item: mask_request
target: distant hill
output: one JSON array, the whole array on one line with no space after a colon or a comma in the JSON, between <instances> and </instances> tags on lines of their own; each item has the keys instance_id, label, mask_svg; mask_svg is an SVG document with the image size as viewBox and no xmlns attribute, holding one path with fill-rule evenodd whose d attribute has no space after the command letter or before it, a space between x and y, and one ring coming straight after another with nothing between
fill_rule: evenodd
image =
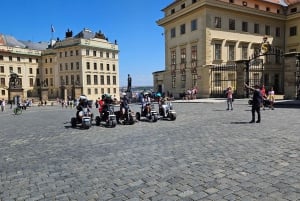
<instances>
[{"instance_id":1,"label":"distant hill","mask_svg":"<svg viewBox=\"0 0 300 201\"><path fill-rule=\"evenodd\" d=\"M146 91L153 91L153 86L136 86L132 87L132 92L140 92L145 90ZM120 91L123 92L125 92L127 89L127 87L120 87Z\"/></svg>"}]
</instances>

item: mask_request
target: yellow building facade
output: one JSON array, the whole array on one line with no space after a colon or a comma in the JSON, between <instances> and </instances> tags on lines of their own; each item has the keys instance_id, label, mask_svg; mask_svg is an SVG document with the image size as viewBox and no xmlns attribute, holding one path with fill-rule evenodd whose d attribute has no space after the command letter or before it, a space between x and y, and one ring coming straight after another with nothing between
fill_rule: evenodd
<instances>
[{"instance_id":1,"label":"yellow building facade","mask_svg":"<svg viewBox=\"0 0 300 201\"><path fill-rule=\"evenodd\" d=\"M246 68L243 61L247 61L251 68L256 65L262 70L258 71L250 71L250 76L253 81L249 84L264 84L267 88L274 87L277 93L285 94L285 80L290 78L285 77L284 68L287 62L294 62L293 59L287 61L284 54L293 52L296 54L300 51L300 47L299 43L300 39L299 30L300 18L299 14L300 8L300 2L295 1L259 0L254 1L238 0L176 0L162 10L165 16L156 23L164 28L165 44L165 68L163 71L153 72L154 89L158 91L172 95L177 98L188 89L194 88L198 88L198 97L211 97L215 91L222 92L230 85L235 89L239 88L244 80L239 78L238 72L245 74L244 70L238 71L242 68ZM221 73L214 70L218 67L229 68L233 65L239 69L225 73ZM269 54L262 54L261 46L265 42L271 45ZM296 57L293 57L295 65Z\"/></svg>"},{"instance_id":2,"label":"yellow building facade","mask_svg":"<svg viewBox=\"0 0 300 201\"><path fill-rule=\"evenodd\" d=\"M72 31L68 30L64 39L60 40L50 41L50 44L38 44L30 42L28 46L21 41L18 41L10 36L1 35L0 42L0 77L1 81L0 90L1 91L0 98L7 100L9 99L9 85L11 72L16 73L21 80L21 90L22 92L21 99L30 99L32 98L44 101L43 99L76 99L78 95L84 94L91 100L96 100L104 94L110 94L115 98L119 99L119 68L118 55L119 51L117 42L109 42L102 33L95 33L88 29L84 29L74 37Z\"/></svg>"}]
</instances>

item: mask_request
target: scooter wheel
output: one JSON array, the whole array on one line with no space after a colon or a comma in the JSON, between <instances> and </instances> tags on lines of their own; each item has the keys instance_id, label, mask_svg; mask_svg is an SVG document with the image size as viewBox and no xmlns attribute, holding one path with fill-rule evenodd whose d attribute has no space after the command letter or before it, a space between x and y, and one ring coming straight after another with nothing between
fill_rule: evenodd
<instances>
[{"instance_id":1,"label":"scooter wheel","mask_svg":"<svg viewBox=\"0 0 300 201\"><path fill-rule=\"evenodd\" d=\"M100 125L101 120L99 116L96 116L95 121L97 126L101 126Z\"/></svg>"},{"instance_id":2,"label":"scooter wheel","mask_svg":"<svg viewBox=\"0 0 300 201\"><path fill-rule=\"evenodd\" d=\"M141 118L141 115L138 111L136 114L136 118L139 122Z\"/></svg>"},{"instance_id":3,"label":"scooter wheel","mask_svg":"<svg viewBox=\"0 0 300 201\"><path fill-rule=\"evenodd\" d=\"M76 118L72 117L74 118L71 118L71 125L74 129L76 126Z\"/></svg>"},{"instance_id":4,"label":"scooter wheel","mask_svg":"<svg viewBox=\"0 0 300 201\"><path fill-rule=\"evenodd\" d=\"M157 122L158 118L158 114L157 116L156 114L152 116L152 122Z\"/></svg>"}]
</instances>

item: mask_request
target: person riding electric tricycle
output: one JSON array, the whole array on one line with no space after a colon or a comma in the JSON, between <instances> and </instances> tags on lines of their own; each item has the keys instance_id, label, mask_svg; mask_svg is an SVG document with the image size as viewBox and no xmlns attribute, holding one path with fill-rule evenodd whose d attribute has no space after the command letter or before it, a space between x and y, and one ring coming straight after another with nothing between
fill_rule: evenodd
<instances>
[{"instance_id":1,"label":"person riding electric tricycle","mask_svg":"<svg viewBox=\"0 0 300 201\"><path fill-rule=\"evenodd\" d=\"M105 122L106 126L109 127L115 127L116 125L116 115L114 114L114 110L113 101L110 94L105 94L101 96L103 97L102 98L99 102L99 112L100 116L96 116L95 120L97 125L99 126L102 123L100 122Z\"/></svg>"}]
</instances>

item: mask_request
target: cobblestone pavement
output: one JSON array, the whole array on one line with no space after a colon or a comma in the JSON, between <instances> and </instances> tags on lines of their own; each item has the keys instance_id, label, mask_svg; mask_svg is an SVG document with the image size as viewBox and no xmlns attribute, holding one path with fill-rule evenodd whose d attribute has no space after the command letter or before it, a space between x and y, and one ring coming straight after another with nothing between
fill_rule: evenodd
<instances>
[{"instance_id":1,"label":"cobblestone pavement","mask_svg":"<svg viewBox=\"0 0 300 201\"><path fill-rule=\"evenodd\" d=\"M241 200L245 201L252 200L266 201L283 200L300 200L300 150L299 146L300 114L300 108L278 108L262 111L262 123L248 124L251 116L250 107L246 104L247 100L235 100L233 111L226 111L226 103L221 101L209 103L174 103L177 114L177 121L169 121L161 120L155 123L145 122L138 122L133 125L118 125L114 128L107 128L94 126L87 130L70 128L70 118L75 115L75 109L63 109L59 106L33 107L16 116L8 109L0 115L0 201L21 200L29 201L42 200L81 200L119 201L126 200L134 201L143 200L162 201L185 200ZM136 112L140 107L134 104L132 107Z\"/></svg>"}]
</instances>

